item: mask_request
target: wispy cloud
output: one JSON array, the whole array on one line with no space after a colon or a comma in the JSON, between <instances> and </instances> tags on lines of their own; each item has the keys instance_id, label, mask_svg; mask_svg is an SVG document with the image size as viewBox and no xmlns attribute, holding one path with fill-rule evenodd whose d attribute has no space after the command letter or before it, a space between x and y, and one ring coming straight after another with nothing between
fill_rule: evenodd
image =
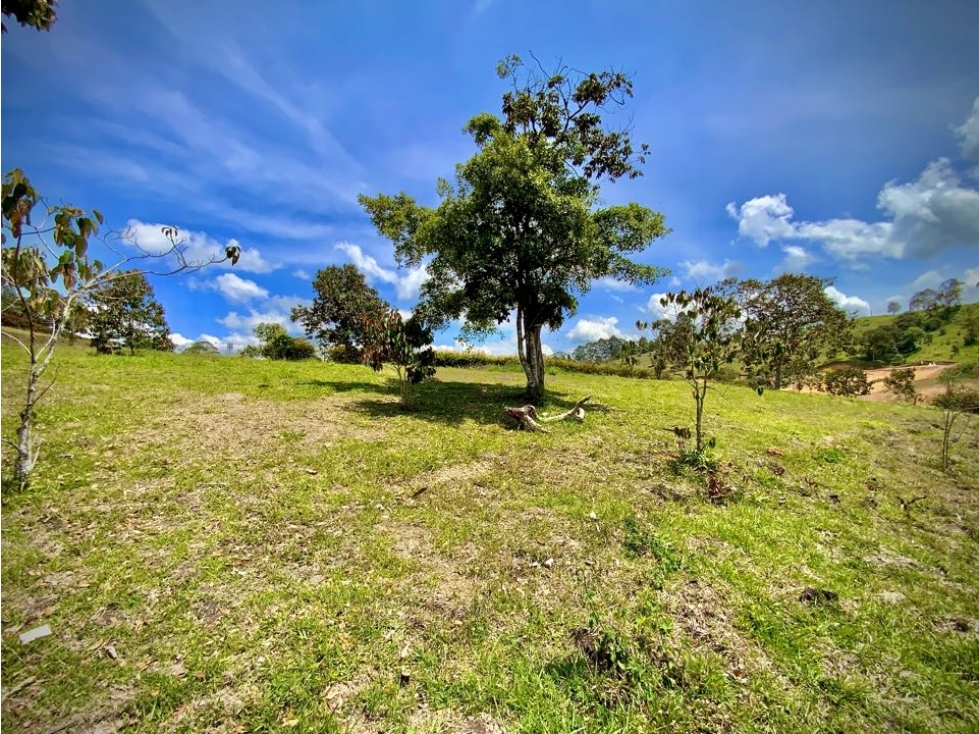
<instances>
[{"instance_id":1,"label":"wispy cloud","mask_svg":"<svg viewBox=\"0 0 979 734\"><path fill-rule=\"evenodd\" d=\"M381 266L374 257L366 254L359 245L347 242L336 243L335 248L345 253L357 268L364 274L368 281L379 281L393 285L400 300L407 300L417 297L420 288L429 278L428 272L424 267L420 267L406 270L404 275L400 275L395 271Z\"/></svg>"}]
</instances>

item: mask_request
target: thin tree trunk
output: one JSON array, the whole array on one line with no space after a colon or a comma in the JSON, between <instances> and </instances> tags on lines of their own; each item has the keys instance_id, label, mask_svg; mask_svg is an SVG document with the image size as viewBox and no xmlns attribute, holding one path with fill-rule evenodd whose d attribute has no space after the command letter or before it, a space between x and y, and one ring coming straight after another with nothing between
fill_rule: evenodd
<instances>
[{"instance_id":1,"label":"thin tree trunk","mask_svg":"<svg viewBox=\"0 0 979 734\"><path fill-rule=\"evenodd\" d=\"M696 407L696 450L699 455L703 450L703 440L702 425L703 407L706 396L707 386L705 381L701 389L701 384L695 381L694 388Z\"/></svg>"},{"instance_id":2,"label":"thin tree trunk","mask_svg":"<svg viewBox=\"0 0 979 734\"><path fill-rule=\"evenodd\" d=\"M539 403L543 397L544 387L543 355L540 340L541 325L525 325L524 335L526 342L526 362L525 371L527 375L527 395L531 403Z\"/></svg>"}]
</instances>

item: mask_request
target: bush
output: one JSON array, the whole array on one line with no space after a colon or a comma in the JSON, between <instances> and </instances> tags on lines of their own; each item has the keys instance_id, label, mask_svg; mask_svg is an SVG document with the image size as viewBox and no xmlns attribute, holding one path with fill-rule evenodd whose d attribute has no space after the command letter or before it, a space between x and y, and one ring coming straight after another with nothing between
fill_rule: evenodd
<instances>
[{"instance_id":1,"label":"bush","mask_svg":"<svg viewBox=\"0 0 979 734\"><path fill-rule=\"evenodd\" d=\"M347 345L340 345L338 346L331 346L327 351L327 359L336 363L349 364L361 364L361 350L355 347Z\"/></svg>"},{"instance_id":2,"label":"bush","mask_svg":"<svg viewBox=\"0 0 979 734\"><path fill-rule=\"evenodd\" d=\"M289 361L299 361L316 358L317 355L316 348L311 342L304 338L291 338L289 343L284 345L282 351L282 358Z\"/></svg>"},{"instance_id":3,"label":"bush","mask_svg":"<svg viewBox=\"0 0 979 734\"><path fill-rule=\"evenodd\" d=\"M831 395L842 396L849 396L868 395L870 391L870 384L864 371L855 367L830 370L823 374L823 389Z\"/></svg>"}]
</instances>

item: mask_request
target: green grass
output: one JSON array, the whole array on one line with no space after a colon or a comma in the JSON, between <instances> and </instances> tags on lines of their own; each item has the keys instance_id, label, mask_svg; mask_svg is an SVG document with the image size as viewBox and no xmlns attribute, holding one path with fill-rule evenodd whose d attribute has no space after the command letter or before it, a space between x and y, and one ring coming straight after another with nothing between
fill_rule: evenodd
<instances>
[{"instance_id":1,"label":"green grass","mask_svg":"<svg viewBox=\"0 0 979 734\"><path fill-rule=\"evenodd\" d=\"M938 412L927 408L724 386L709 394L707 422L730 501L708 502L700 474L678 460L681 448L664 427L690 424L693 406L685 383L558 373L548 377L549 411L563 410L588 393L594 402L585 424L555 423L547 436L510 429L501 407L520 404L521 371L440 369L436 381L422 385L416 412L402 413L390 378L357 366L155 354L108 358L65 347L57 359L58 382L39 412L44 451L30 492L3 494L3 723L10 731L44 732L71 721L77 730L271 732L831 732L846 731L975 732L979 724L979 432L971 423L955 446L952 474L938 472ZM3 434L14 430L24 362L14 346L3 344ZM54 634L22 646L18 633L48 623ZM801 601L809 587L837 595ZM900 501L925 496L904 512Z\"/></svg>"}]
</instances>

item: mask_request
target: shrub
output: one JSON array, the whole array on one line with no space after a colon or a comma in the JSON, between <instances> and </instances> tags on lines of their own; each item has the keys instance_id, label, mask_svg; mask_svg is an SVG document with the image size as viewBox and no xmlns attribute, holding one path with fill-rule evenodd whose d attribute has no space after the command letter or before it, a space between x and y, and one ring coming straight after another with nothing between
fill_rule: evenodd
<instances>
[{"instance_id":1,"label":"shrub","mask_svg":"<svg viewBox=\"0 0 979 734\"><path fill-rule=\"evenodd\" d=\"M870 391L870 384L864 371L856 367L849 367L840 369L828 370L823 377L823 387L828 394L839 396L849 396L868 395Z\"/></svg>"}]
</instances>

